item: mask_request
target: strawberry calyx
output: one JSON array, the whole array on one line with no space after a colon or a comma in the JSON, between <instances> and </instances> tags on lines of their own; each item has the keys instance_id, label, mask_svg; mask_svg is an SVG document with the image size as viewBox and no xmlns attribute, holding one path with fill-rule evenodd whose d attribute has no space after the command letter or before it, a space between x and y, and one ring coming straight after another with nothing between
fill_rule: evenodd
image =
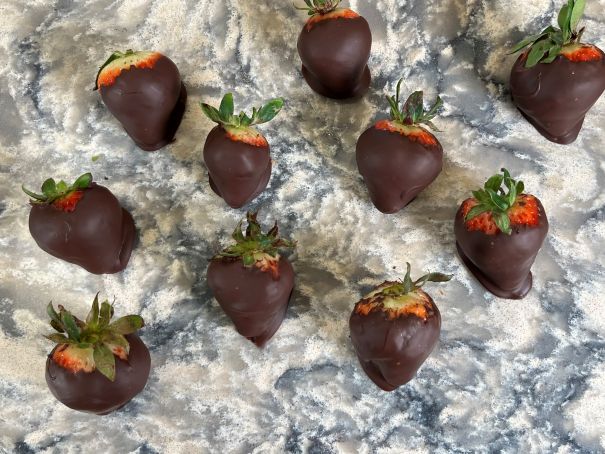
<instances>
[{"instance_id":1,"label":"strawberry calyx","mask_svg":"<svg viewBox=\"0 0 605 454\"><path fill-rule=\"evenodd\" d=\"M53 206L61 211L70 212L74 211L79 201L84 196L84 190L90 187L93 179L91 172L82 175L70 186L62 180L57 183L54 179L50 178L44 181L41 187L42 194L35 193L22 186L22 190L30 197L30 203L33 205L40 205L44 204Z\"/></svg>"},{"instance_id":2,"label":"strawberry calyx","mask_svg":"<svg viewBox=\"0 0 605 454\"><path fill-rule=\"evenodd\" d=\"M328 20L333 19L355 19L360 17L360 15L354 11L350 9L336 9L332 11L324 14L316 14L309 18L306 23L305 27L307 31L310 31L317 23Z\"/></svg>"},{"instance_id":3,"label":"strawberry calyx","mask_svg":"<svg viewBox=\"0 0 605 454\"><path fill-rule=\"evenodd\" d=\"M560 54L569 60L575 62L581 62L596 61L602 59L602 53L595 46L579 43L573 43L575 44L570 44L563 47Z\"/></svg>"},{"instance_id":4,"label":"strawberry calyx","mask_svg":"<svg viewBox=\"0 0 605 454\"><path fill-rule=\"evenodd\" d=\"M284 239L278 236L278 229L277 222L266 234L262 232L261 227L257 220L257 216L258 212L247 212L246 219L248 224L244 234L242 231L243 220L239 222L232 235L235 243L214 256L213 259L241 260L246 268L254 266L264 272L269 272L275 280L279 279L279 259L280 261L279 249L292 249L296 247L296 242Z\"/></svg>"},{"instance_id":5,"label":"strawberry calyx","mask_svg":"<svg viewBox=\"0 0 605 454\"><path fill-rule=\"evenodd\" d=\"M266 140L253 126L265 123L271 121L280 111L284 104L283 98L275 98L270 100L265 104L259 108L254 107L250 117L243 111L238 115L234 115L234 105L232 93L226 93L223 98L218 109L206 103L201 103L202 112L212 121L222 126L227 132L230 139L237 141L241 141L248 144L261 147L269 145Z\"/></svg>"},{"instance_id":6,"label":"strawberry calyx","mask_svg":"<svg viewBox=\"0 0 605 454\"><path fill-rule=\"evenodd\" d=\"M442 99L438 96L432 106L426 111L424 107L423 96L423 91L416 91L410 95L406 101L400 106L400 97L402 78L398 82L395 96L391 96L387 95L386 98L390 105L390 109L391 119L379 121L376 125L376 128L399 133L408 137L413 141L417 141L425 145L432 146L437 145L437 140L431 133L420 125L427 125L431 130L439 131L432 122L443 105Z\"/></svg>"},{"instance_id":7,"label":"strawberry calyx","mask_svg":"<svg viewBox=\"0 0 605 454\"><path fill-rule=\"evenodd\" d=\"M337 8L341 1L342 0L304 0L306 5L307 6L300 6L294 5L296 9L301 10L307 11L309 16L324 15L334 12Z\"/></svg>"},{"instance_id":8,"label":"strawberry calyx","mask_svg":"<svg viewBox=\"0 0 605 454\"><path fill-rule=\"evenodd\" d=\"M390 320L405 316L415 316L425 321L435 313L429 295L420 288L427 282L446 282L450 280L452 276L439 273L430 273L426 274L415 281L411 280L411 265L407 263L407 271L403 281L386 281L377 287L371 292L363 298L355 305L354 312L364 316L375 311L381 311L385 312Z\"/></svg>"},{"instance_id":9,"label":"strawberry calyx","mask_svg":"<svg viewBox=\"0 0 605 454\"><path fill-rule=\"evenodd\" d=\"M111 86L122 72L132 67L139 68L145 68L150 69L154 67L156 62L162 57L162 53L151 51L134 51L129 49L125 52L115 51L110 56L100 68L97 74L93 91L105 86Z\"/></svg>"},{"instance_id":10,"label":"strawberry calyx","mask_svg":"<svg viewBox=\"0 0 605 454\"><path fill-rule=\"evenodd\" d=\"M127 360L129 352L129 344L125 336L136 332L144 326L144 320L139 315L128 315L111 322L114 312L113 305L106 300L99 305L97 293L85 322L75 317L60 304L56 312L51 301L47 307L47 312L51 319L50 324L57 332L44 336L59 345L53 352L52 358L58 365L72 372L92 372L96 369L111 381L115 381L115 356L123 360Z\"/></svg>"},{"instance_id":11,"label":"strawberry calyx","mask_svg":"<svg viewBox=\"0 0 605 454\"><path fill-rule=\"evenodd\" d=\"M572 61L589 61L601 58L600 52L595 56L593 51L583 51L579 53L576 60L572 56L576 53L572 49L576 46L584 47L581 40L585 27L578 29L578 25L584 12L586 0L567 0L558 14L558 28L551 26L547 27L540 33L529 37L516 44L508 54L513 54L523 49L528 48L524 55L526 68L530 68L539 63L552 63L558 55L563 55ZM587 56L591 59L586 60Z\"/></svg>"},{"instance_id":12,"label":"strawberry calyx","mask_svg":"<svg viewBox=\"0 0 605 454\"><path fill-rule=\"evenodd\" d=\"M495 234L499 231L508 235L512 234L511 226L522 225L534 226L538 225L538 203L535 197L524 193L524 182L512 179L508 170L503 168L501 174L494 175L487 180L483 188L472 192L473 198L463 201L462 212L467 230L479 230L489 235Z\"/></svg>"}]
</instances>

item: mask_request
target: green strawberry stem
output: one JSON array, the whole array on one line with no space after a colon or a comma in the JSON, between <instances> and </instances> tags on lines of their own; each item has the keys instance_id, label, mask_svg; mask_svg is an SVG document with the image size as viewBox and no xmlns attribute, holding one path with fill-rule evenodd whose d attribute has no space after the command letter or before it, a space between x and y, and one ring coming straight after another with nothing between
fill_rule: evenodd
<instances>
[{"instance_id":1,"label":"green strawberry stem","mask_svg":"<svg viewBox=\"0 0 605 454\"><path fill-rule=\"evenodd\" d=\"M333 11L337 8L341 1L342 0L304 0L306 5L307 6L300 6L294 5L296 9L301 10L307 11L309 16L320 15L326 14Z\"/></svg>"},{"instance_id":2,"label":"green strawberry stem","mask_svg":"<svg viewBox=\"0 0 605 454\"><path fill-rule=\"evenodd\" d=\"M512 231L509 218L508 213L515 203L518 195L522 194L524 190L524 183L521 181L516 181L512 179L508 170L502 167L502 174L498 174L489 178L484 185L484 188L472 192L473 196L479 203L472 208L466 215L465 220L467 221L487 212L491 213L494 221L499 229L504 233L510 235Z\"/></svg>"},{"instance_id":3,"label":"green strawberry stem","mask_svg":"<svg viewBox=\"0 0 605 454\"><path fill-rule=\"evenodd\" d=\"M428 282L446 282L451 280L452 276L441 273L430 273L426 274L414 281L411 278L411 264L406 262L407 270L404 280L387 287L380 292L380 295L394 297L403 296L421 288L425 284Z\"/></svg>"},{"instance_id":4,"label":"green strawberry stem","mask_svg":"<svg viewBox=\"0 0 605 454\"><path fill-rule=\"evenodd\" d=\"M248 225L244 233L242 233L243 220L239 222L232 235L235 243L217 254L213 259L227 258L236 259L241 259L245 267L249 267L254 265L256 261L264 259L267 255L276 259L280 248L292 249L296 247L296 242L280 238L279 239L277 222L266 234L262 233L260 225L257 220L257 216L258 212L248 212L246 218Z\"/></svg>"},{"instance_id":5,"label":"green strawberry stem","mask_svg":"<svg viewBox=\"0 0 605 454\"><path fill-rule=\"evenodd\" d=\"M54 179L50 178L44 181L41 187L42 194L38 194L31 191L22 186L22 190L31 198L30 203L35 204L50 204L57 200L62 198L75 191L85 189L91 186L93 178L91 173L82 174L72 185L69 185L62 180L57 183Z\"/></svg>"},{"instance_id":6,"label":"green strawberry stem","mask_svg":"<svg viewBox=\"0 0 605 454\"><path fill-rule=\"evenodd\" d=\"M144 326L144 320L138 315L128 315L111 322L114 313L113 306L107 301L102 302L100 307L97 293L85 322L77 319L61 305L58 306L59 312L54 309L52 302L48 304L47 309L51 326L58 332L50 334L45 337L59 345L68 345L75 348L85 350L92 350L94 362L96 369L111 381L115 381L115 358L112 349L121 348L127 352L130 347L125 335L134 333Z\"/></svg>"},{"instance_id":7,"label":"green strawberry stem","mask_svg":"<svg viewBox=\"0 0 605 454\"><path fill-rule=\"evenodd\" d=\"M403 79L400 79L397 85L396 96L386 96L391 108L391 119L397 123L408 126L423 124L436 131L439 131L432 122L440 109L443 105L442 99L438 96L434 103L429 110L424 110L423 97L423 91L417 91L411 94L401 108L399 107L400 101L400 90Z\"/></svg>"},{"instance_id":8,"label":"green strawberry stem","mask_svg":"<svg viewBox=\"0 0 605 454\"><path fill-rule=\"evenodd\" d=\"M560 28L556 28L552 26L547 27L539 34L531 36L517 43L511 50L509 54L515 53L529 46L529 50L525 65L528 69L539 63L552 63L561 52L564 47L580 43L584 28L578 29L578 25L585 9L585 0L568 0L566 4L562 7L558 15L558 24Z\"/></svg>"},{"instance_id":9,"label":"green strawberry stem","mask_svg":"<svg viewBox=\"0 0 605 454\"><path fill-rule=\"evenodd\" d=\"M258 109L254 106L251 117L242 111L239 115L234 115L234 105L232 93L227 93L223 98L218 109L205 103L201 103L202 110L207 117L214 122L221 125L226 128L245 129L271 121L280 111L284 104L283 98L278 98L272 99Z\"/></svg>"}]
</instances>

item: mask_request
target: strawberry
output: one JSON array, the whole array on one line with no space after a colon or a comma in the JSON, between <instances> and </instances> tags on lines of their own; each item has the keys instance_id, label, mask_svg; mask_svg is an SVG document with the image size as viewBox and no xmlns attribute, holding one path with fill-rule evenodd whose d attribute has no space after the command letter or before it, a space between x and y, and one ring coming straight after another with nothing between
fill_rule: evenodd
<instances>
[{"instance_id":1,"label":"strawberry","mask_svg":"<svg viewBox=\"0 0 605 454\"><path fill-rule=\"evenodd\" d=\"M513 48L511 54L529 47L519 57L512 68L510 82L513 101L522 114L544 137L553 142L561 144L569 144L576 139L580 131L586 114L599 98L605 89L605 55L602 50L591 44L585 44L580 41L585 28L578 29L578 25L584 10L585 0L568 0L559 13L558 22L560 29L550 26L541 32L522 41Z\"/></svg>"},{"instance_id":2,"label":"strawberry","mask_svg":"<svg viewBox=\"0 0 605 454\"><path fill-rule=\"evenodd\" d=\"M357 143L356 152L357 166L369 191L371 199L377 209L384 213L395 213L411 202L419 193L433 182L442 170L443 160L443 150L435 136L421 125L423 124L435 130L431 121L436 115L443 102L439 97L429 110L425 111L423 105L423 93L419 91L412 93L400 110L399 103L401 79L397 86L396 97L387 96L391 109L391 119L379 121L360 136Z\"/></svg>"},{"instance_id":3,"label":"strawberry","mask_svg":"<svg viewBox=\"0 0 605 454\"><path fill-rule=\"evenodd\" d=\"M264 346L280 327L285 315L294 284L294 271L289 261L278 253L280 248L292 249L296 246L294 242L279 238L277 223L266 234L262 233L260 225L257 221L257 213L247 212L248 227L243 235L241 221L232 235L235 243L212 258L207 274L208 284L220 306L231 319L239 333L260 347Z\"/></svg>"},{"instance_id":4,"label":"strawberry","mask_svg":"<svg viewBox=\"0 0 605 454\"><path fill-rule=\"evenodd\" d=\"M119 202L109 190L93 182L91 173L86 173L77 179L71 186L62 181L56 182L51 177L42 184L42 195L23 189L30 197L31 209L29 219L30 233L40 248L56 257L78 265L95 274L109 274L121 271L127 266L133 246L135 235L135 228L133 219L129 212L122 208Z\"/></svg>"},{"instance_id":5,"label":"strawberry","mask_svg":"<svg viewBox=\"0 0 605 454\"><path fill-rule=\"evenodd\" d=\"M513 180L506 169L502 169L502 174L494 175L485 183L484 188L473 192L473 196L462 203L457 213L455 221L455 232L458 252L464 263L486 289L498 296L513 299L521 299L528 293L532 285L531 267L548 232L548 221L543 207L539 199L532 195L524 193L524 183Z\"/></svg>"},{"instance_id":6,"label":"strawberry","mask_svg":"<svg viewBox=\"0 0 605 454\"><path fill-rule=\"evenodd\" d=\"M339 99L360 97L368 90L371 80L371 75L367 63L371 52L372 37L368 22L357 13L349 9L337 9L340 0L305 0L306 6L296 8L307 11L310 17L301 31L297 46L302 63L302 74L311 88L318 93L329 98Z\"/></svg>"},{"instance_id":7,"label":"strawberry","mask_svg":"<svg viewBox=\"0 0 605 454\"><path fill-rule=\"evenodd\" d=\"M144 320L138 315L128 315L111 322L114 310L106 300L99 305L98 293L93 302L92 307L85 321L79 320L59 304L59 313L54 308L52 302L47 306L47 312L51 319L50 324L58 332L45 336L57 344L48 357L46 367L46 381L51 392L60 402L75 410L98 414L106 414L123 406L144 388L150 371L150 357L148 349L135 332L144 326Z\"/></svg>"},{"instance_id":8,"label":"strawberry","mask_svg":"<svg viewBox=\"0 0 605 454\"><path fill-rule=\"evenodd\" d=\"M437 344L440 335L441 321L440 312L432 299L421 287L427 282L447 282L452 277L439 273L429 273L413 282L410 276L411 267L407 262L407 272L402 282L387 281L377 287L356 304L351 314L349 323L352 343L363 370L374 383L385 391L392 391L411 380Z\"/></svg>"},{"instance_id":9,"label":"strawberry","mask_svg":"<svg viewBox=\"0 0 605 454\"><path fill-rule=\"evenodd\" d=\"M167 57L158 52L136 51L129 50L125 52L114 52L101 67L96 78L95 89L100 91L102 100L115 117L120 121L128 134L135 142L138 147L147 151L157 150L172 142L182 119L186 105L187 93L176 65Z\"/></svg>"},{"instance_id":10,"label":"strawberry","mask_svg":"<svg viewBox=\"0 0 605 454\"><path fill-rule=\"evenodd\" d=\"M229 93L224 96L218 109L206 104L201 104L202 109L206 116L218 125L211 130L206 139L203 153L205 163L208 169L210 186L216 194L223 198L231 208L240 208L256 198L266 187L270 178L272 165L269 152L270 148L266 138L253 127L268 122L276 116L283 106L283 98L272 99L259 109L254 108L251 117L242 111L239 115L234 115L233 95Z\"/></svg>"}]
</instances>

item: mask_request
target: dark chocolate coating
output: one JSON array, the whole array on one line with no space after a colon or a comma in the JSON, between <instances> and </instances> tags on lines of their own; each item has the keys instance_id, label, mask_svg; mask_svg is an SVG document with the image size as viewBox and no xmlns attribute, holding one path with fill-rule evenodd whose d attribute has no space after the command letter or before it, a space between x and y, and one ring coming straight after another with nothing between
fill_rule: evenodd
<instances>
[{"instance_id":1,"label":"dark chocolate coating","mask_svg":"<svg viewBox=\"0 0 605 454\"><path fill-rule=\"evenodd\" d=\"M135 228L133 219L129 212L122 208L115 196L105 187L92 183L78 202L73 212L64 212L51 205L34 204L31 208L29 219L30 233L40 248L53 256L78 265L94 274L110 274L120 272L127 266L132 250L135 238Z\"/></svg>"},{"instance_id":2,"label":"dark chocolate coating","mask_svg":"<svg viewBox=\"0 0 605 454\"><path fill-rule=\"evenodd\" d=\"M329 98L340 99L359 97L366 93L371 81L371 76L367 64L370 54L372 42L372 37L369 25L362 16L355 18L337 18L321 20L313 25L309 31L305 25L300 33L297 46L302 63L302 73L310 87L318 93Z\"/></svg>"},{"instance_id":3,"label":"dark chocolate coating","mask_svg":"<svg viewBox=\"0 0 605 454\"><path fill-rule=\"evenodd\" d=\"M372 311L367 315L361 315L353 311L349 321L351 340L363 370L374 383L385 391L392 391L413 379L420 367L428 357L438 342L441 328L441 317L438 308L429 297L433 312L426 321L414 315L404 315L389 321L387 314L381 310Z\"/></svg>"},{"instance_id":4,"label":"dark chocolate coating","mask_svg":"<svg viewBox=\"0 0 605 454\"><path fill-rule=\"evenodd\" d=\"M532 275L530 270L547 234L549 225L545 211L538 199L539 215L539 221L536 227L520 226L512 226L512 235L507 235L501 232L491 236L479 231L468 231L465 225L461 206L456 215L455 222L455 234L459 255L467 267L485 288L498 297L510 299L520 299L527 295L532 286Z\"/></svg>"},{"instance_id":5,"label":"dark chocolate coating","mask_svg":"<svg viewBox=\"0 0 605 454\"><path fill-rule=\"evenodd\" d=\"M132 67L127 70L123 70L112 85L100 87L101 97L108 108L121 123L128 134L135 142L138 147L147 151L155 151L172 142L183 117L186 105L187 93L176 65L168 58L163 56L158 59L153 68L138 68Z\"/></svg>"},{"instance_id":6,"label":"dark chocolate coating","mask_svg":"<svg viewBox=\"0 0 605 454\"><path fill-rule=\"evenodd\" d=\"M442 170L443 160L443 151L440 144L428 147L411 140L406 136L397 132L386 131L371 127L360 136L357 143L356 152L357 165L360 173L363 177L373 203L377 209L384 213L394 213L400 210L412 201L419 193L433 182Z\"/></svg>"},{"instance_id":7,"label":"dark chocolate coating","mask_svg":"<svg viewBox=\"0 0 605 454\"><path fill-rule=\"evenodd\" d=\"M111 381L97 370L90 372L72 372L55 363L52 357L53 352L48 356L46 366L46 382L53 395L65 405L75 410L102 415L109 413L122 407L141 391L145 387L150 371L150 355L146 346L136 334L125 335L130 345L130 350L127 362L115 356L116 366L115 381Z\"/></svg>"},{"instance_id":8,"label":"dark chocolate coating","mask_svg":"<svg viewBox=\"0 0 605 454\"><path fill-rule=\"evenodd\" d=\"M270 157L270 146L256 146L230 139L222 126L217 126L208 133L203 152L204 160L209 173L211 187L231 208L240 208L256 198L266 187L270 178L272 165Z\"/></svg>"},{"instance_id":9,"label":"dark chocolate coating","mask_svg":"<svg viewBox=\"0 0 605 454\"><path fill-rule=\"evenodd\" d=\"M213 259L209 266L207 274L208 284L220 306L233 322L238 332L261 348L272 337L281 325L285 316L289 301L294 285L294 271L289 261L284 258L279 259L279 279L274 279L271 273L262 271L255 266L251 267L244 267L243 262L238 260Z\"/></svg>"},{"instance_id":10,"label":"dark chocolate coating","mask_svg":"<svg viewBox=\"0 0 605 454\"><path fill-rule=\"evenodd\" d=\"M605 90L605 54L599 50L602 59L588 62L572 62L560 54L551 64L540 63L531 68L525 68L525 53L516 60L511 72L510 85L513 102L525 117L544 137L553 142L561 144L569 144L577 138L586 114Z\"/></svg>"}]
</instances>

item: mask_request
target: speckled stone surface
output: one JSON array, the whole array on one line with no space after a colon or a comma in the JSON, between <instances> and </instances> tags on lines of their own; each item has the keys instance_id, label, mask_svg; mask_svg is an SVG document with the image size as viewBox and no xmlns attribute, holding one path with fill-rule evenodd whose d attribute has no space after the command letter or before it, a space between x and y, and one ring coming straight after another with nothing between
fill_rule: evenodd
<instances>
[{"instance_id":1,"label":"speckled stone surface","mask_svg":"<svg viewBox=\"0 0 605 454\"><path fill-rule=\"evenodd\" d=\"M2 0L0 6L0 452L134 452L138 453L247 452L377 453L440 452L572 453L605 451L605 148L605 99L601 99L587 117L580 139L566 147L547 142L523 119L510 102L506 80L515 57L506 55L508 45L548 25L561 5L550 0L371 0L347 3L366 17L375 36L370 65L374 77L369 94L356 103L339 103L314 95L303 81L295 42L306 16L287 2L263 0L88 0ZM298 251L291 257L298 279L286 321L264 351L239 336L210 294L204 277L209 257L229 241L231 231L246 211L229 209L209 188L201 150L212 124L202 116L199 101L217 103L224 92L234 91L236 108L249 108L279 94L288 100L282 114L262 128L272 146L273 174L268 190L252 204L265 226L279 218L284 234L298 241ZM152 352L152 371L146 389L125 408L104 418L79 414L54 401L44 382L45 357L52 347L41 335L47 332L45 306L51 299L84 314L96 292L115 301L117 314L140 312L148 323L141 335ZM524 301L506 301L485 293L456 256L452 220L459 203L503 165L526 182L526 187L543 201L551 222L551 231L534 267L534 288ZM381 392L361 371L349 340L348 317L353 304L374 284L401 277L408 260L417 272L438 270L455 275L451 283L427 287L444 316L441 342L413 382L392 393ZM125 273L97 277L38 250L27 229L28 204L19 184L35 188L48 176L71 180L88 170L132 212L141 237ZM373 208L355 165L355 139L375 120L387 116L386 95L401 76L405 93L422 88L431 100L439 92L445 101L438 136L445 150L445 169L435 182L399 215L383 215ZM92 90L97 68L114 49L157 49L174 59L189 90L189 104L175 143L152 155L137 149ZM605 48L605 0L589 0L587 7L585 40Z\"/></svg>"}]
</instances>

